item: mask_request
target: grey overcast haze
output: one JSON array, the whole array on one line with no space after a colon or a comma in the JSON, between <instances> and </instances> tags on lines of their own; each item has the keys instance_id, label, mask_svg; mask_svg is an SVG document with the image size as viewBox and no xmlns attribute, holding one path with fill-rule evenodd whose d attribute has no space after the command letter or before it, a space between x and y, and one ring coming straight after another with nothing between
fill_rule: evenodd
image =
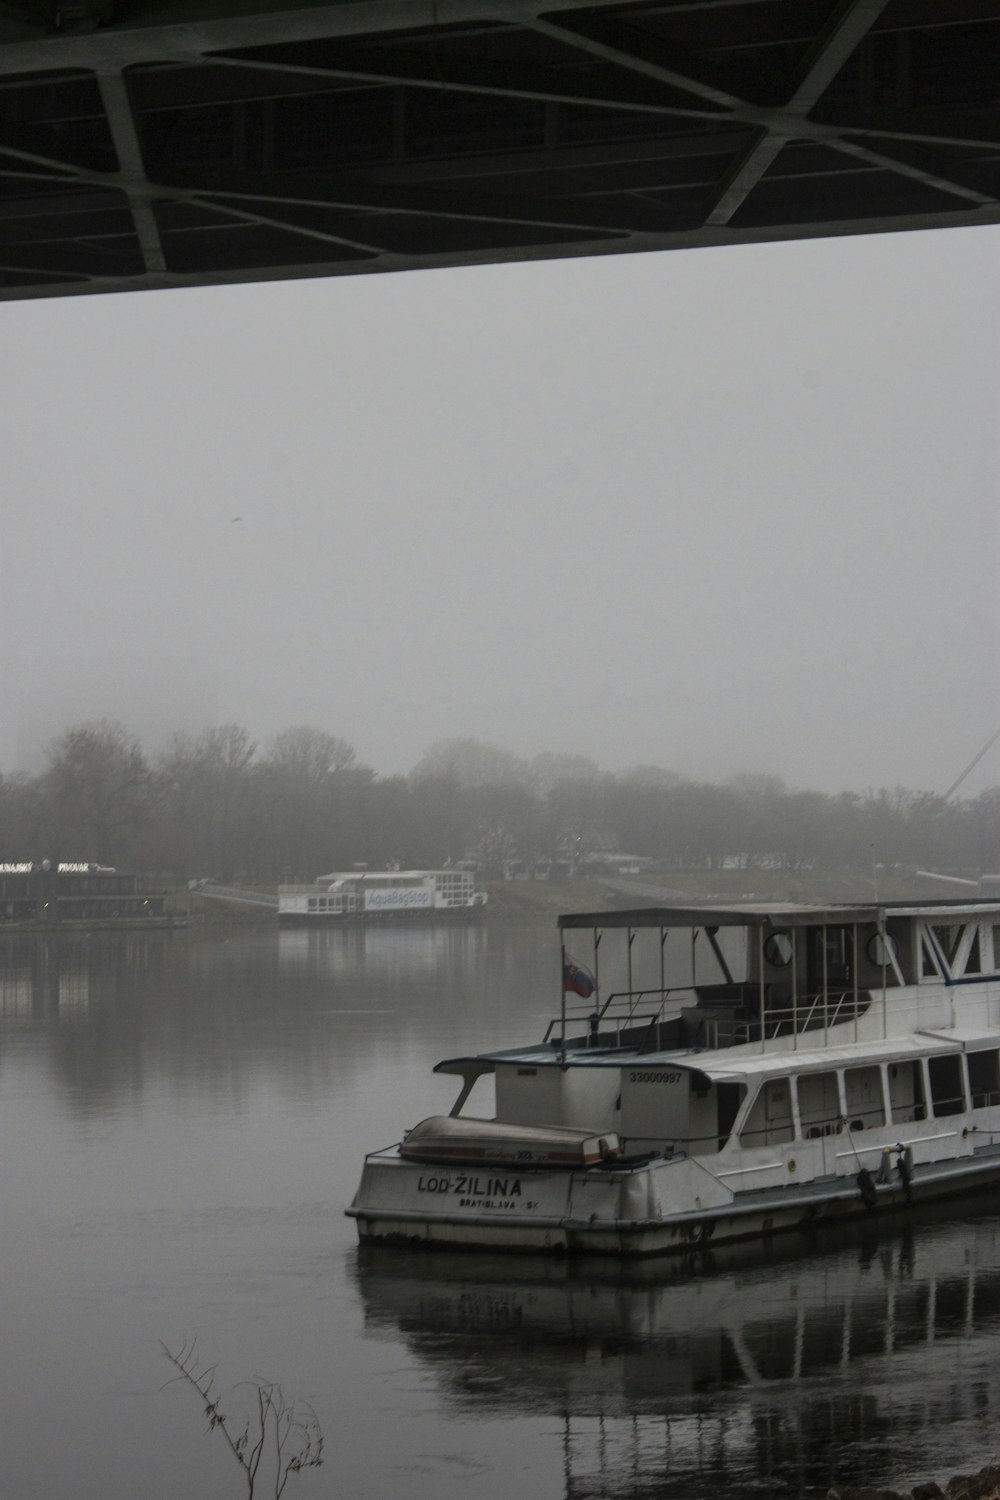
<instances>
[{"instance_id":1,"label":"grey overcast haze","mask_svg":"<svg viewBox=\"0 0 1000 1500\"><path fill-rule=\"evenodd\" d=\"M943 792L1000 724L998 680L998 288L1000 229L983 228L403 274L7 303L1 309L3 467L0 560L3 654L0 771L39 769L44 745L71 722L114 717L155 754L173 730L240 722L259 740L304 722L346 738L379 774L408 772L436 739L475 736L527 756L550 750L584 754L612 772L648 762L706 781L758 770L822 791L902 786ZM1000 781L1000 742L962 786L967 796Z\"/></svg>"}]
</instances>

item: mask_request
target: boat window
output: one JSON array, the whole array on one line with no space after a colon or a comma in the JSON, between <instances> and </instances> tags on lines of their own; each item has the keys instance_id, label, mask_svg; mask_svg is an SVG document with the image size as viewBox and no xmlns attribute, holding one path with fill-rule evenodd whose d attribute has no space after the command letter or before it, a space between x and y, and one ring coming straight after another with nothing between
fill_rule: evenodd
<instances>
[{"instance_id":1,"label":"boat window","mask_svg":"<svg viewBox=\"0 0 1000 1500\"><path fill-rule=\"evenodd\" d=\"M790 1082L787 1077L768 1081L762 1085L752 1105L745 1124L740 1133L741 1146L750 1147L776 1144L792 1140L793 1130L791 1107Z\"/></svg>"},{"instance_id":2,"label":"boat window","mask_svg":"<svg viewBox=\"0 0 1000 1500\"><path fill-rule=\"evenodd\" d=\"M932 978L947 977L945 966L945 951L938 943L934 929L922 927L920 945L920 978Z\"/></svg>"},{"instance_id":3,"label":"boat window","mask_svg":"<svg viewBox=\"0 0 1000 1500\"><path fill-rule=\"evenodd\" d=\"M844 1070L846 1114L849 1128L853 1130L871 1128L885 1123L885 1112L880 1069L877 1064Z\"/></svg>"},{"instance_id":4,"label":"boat window","mask_svg":"<svg viewBox=\"0 0 1000 1500\"><path fill-rule=\"evenodd\" d=\"M798 1102L802 1133L807 1140L838 1133L843 1127L836 1072L801 1075L797 1081Z\"/></svg>"},{"instance_id":5,"label":"boat window","mask_svg":"<svg viewBox=\"0 0 1000 1500\"><path fill-rule=\"evenodd\" d=\"M933 936L941 952L945 955L952 978L983 973L978 922L970 922L961 926L941 926L932 928Z\"/></svg>"},{"instance_id":6,"label":"boat window","mask_svg":"<svg viewBox=\"0 0 1000 1500\"><path fill-rule=\"evenodd\" d=\"M893 957L896 956L896 944L891 935L876 932L868 940L866 947L866 952L870 961L877 967L891 967Z\"/></svg>"},{"instance_id":7,"label":"boat window","mask_svg":"<svg viewBox=\"0 0 1000 1500\"><path fill-rule=\"evenodd\" d=\"M768 935L763 944L763 954L769 964L775 967L786 967L791 961L793 948L789 934L784 931L776 931Z\"/></svg>"},{"instance_id":8,"label":"boat window","mask_svg":"<svg viewBox=\"0 0 1000 1500\"><path fill-rule=\"evenodd\" d=\"M816 932L814 948L814 964L809 975L809 987L816 990L822 989L824 978L828 986L850 983L854 970L854 936L852 930L846 927L825 927Z\"/></svg>"},{"instance_id":9,"label":"boat window","mask_svg":"<svg viewBox=\"0 0 1000 1500\"><path fill-rule=\"evenodd\" d=\"M950 1054L929 1059L930 1094L935 1118L963 1113L966 1109L963 1075L960 1054Z\"/></svg>"},{"instance_id":10,"label":"boat window","mask_svg":"<svg viewBox=\"0 0 1000 1500\"><path fill-rule=\"evenodd\" d=\"M913 963L912 929L896 921L894 930L881 932L874 926L867 926L864 930L859 947L859 981L867 986L889 987L913 982L911 972Z\"/></svg>"},{"instance_id":11,"label":"boat window","mask_svg":"<svg viewBox=\"0 0 1000 1500\"><path fill-rule=\"evenodd\" d=\"M950 966L955 957L963 931L963 927L959 925L935 925L932 929L934 935Z\"/></svg>"},{"instance_id":12,"label":"boat window","mask_svg":"<svg viewBox=\"0 0 1000 1500\"><path fill-rule=\"evenodd\" d=\"M890 1064L888 1071L889 1098L892 1122L897 1123L907 1123L924 1119L926 1115L922 1064L917 1060Z\"/></svg>"},{"instance_id":13,"label":"boat window","mask_svg":"<svg viewBox=\"0 0 1000 1500\"><path fill-rule=\"evenodd\" d=\"M746 1092L745 1085L732 1082L718 1082L715 1086L717 1099L718 1121L718 1140L719 1150L723 1149L729 1136Z\"/></svg>"},{"instance_id":14,"label":"boat window","mask_svg":"<svg viewBox=\"0 0 1000 1500\"><path fill-rule=\"evenodd\" d=\"M908 984L915 982L914 965L914 928L912 923L905 919L889 919L887 938L891 938L894 947L893 956L893 966L898 972L898 984Z\"/></svg>"},{"instance_id":15,"label":"boat window","mask_svg":"<svg viewBox=\"0 0 1000 1500\"><path fill-rule=\"evenodd\" d=\"M985 972L981 957L981 948L978 927L974 927L966 958L962 970L963 974L970 975Z\"/></svg>"},{"instance_id":16,"label":"boat window","mask_svg":"<svg viewBox=\"0 0 1000 1500\"><path fill-rule=\"evenodd\" d=\"M1000 1104L1000 1055L996 1049L987 1050L970 1053L967 1058L969 1085L973 1108L981 1108Z\"/></svg>"}]
</instances>

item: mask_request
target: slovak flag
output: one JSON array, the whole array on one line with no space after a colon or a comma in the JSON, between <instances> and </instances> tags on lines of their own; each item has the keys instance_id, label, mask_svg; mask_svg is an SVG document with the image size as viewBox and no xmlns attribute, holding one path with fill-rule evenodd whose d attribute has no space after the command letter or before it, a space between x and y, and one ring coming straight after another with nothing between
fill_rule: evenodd
<instances>
[{"instance_id":1,"label":"slovak flag","mask_svg":"<svg viewBox=\"0 0 1000 1500\"><path fill-rule=\"evenodd\" d=\"M585 999L590 997L594 992L596 987L593 974L586 968L578 964L568 955L564 955L563 968L563 991L570 991Z\"/></svg>"}]
</instances>

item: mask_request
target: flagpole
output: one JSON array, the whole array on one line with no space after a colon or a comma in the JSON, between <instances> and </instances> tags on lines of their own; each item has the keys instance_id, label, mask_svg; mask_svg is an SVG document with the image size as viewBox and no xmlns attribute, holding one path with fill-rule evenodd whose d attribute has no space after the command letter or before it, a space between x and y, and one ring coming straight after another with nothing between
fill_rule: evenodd
<instances>
[{"instance_id":1,"label":"flagpole","mask_svg":"<svg viewBox=\"0 0 1000 1500\"><path fill-rule=\"evenodd\" d=\"M596 929L594 930L593 953L593 974L595 990L595 996L598 1009L600 1009L599 952L602 933Z\"/></svg>"},{"instance_id":2,"label":"flagpole","mask_svg":"<svg viewBox=\"0 0 1000 1500\"><path fill-rule=\"evenodd\" d=\"M566 953L565 944L561 939L560 949L561 1013L560 1054L559 1060L561 1065L565 1065L566 1053L566 1046L565 1042L566 1032Z\"/></svg>"}]
</instances>

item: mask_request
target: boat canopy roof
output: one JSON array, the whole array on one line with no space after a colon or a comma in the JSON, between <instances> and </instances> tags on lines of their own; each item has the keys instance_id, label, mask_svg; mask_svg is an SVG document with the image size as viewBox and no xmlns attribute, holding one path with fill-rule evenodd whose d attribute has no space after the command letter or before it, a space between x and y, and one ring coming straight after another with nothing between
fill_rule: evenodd
<instances>
[{"instance_id":1,"label":"boat canopy roof","mask_svg":"<svg viewBox=\"0 0 1000 1500\"><path fill-rule=\"evenodd\" d=\"M846 1067L866 1067L941 1054L946 1051L974 1051L998 1043L997 1035L963 1032L948 1027L931 1031L919 1032L875 1042L851 1043L750 1056L703 1053L688 1064L691 1070L702 1074L714 1082L759 1079L825 1071ZM643 1068L661 1066L665 1068L684 1066L684 1061L650 1054L642 1059Z\"/></svg>"},{"instance_id":2,"label":"boat canopy roof","mask_svg":"<svg viewBox=\"0 0 1000 1500\"><path fill-rule=\"evenodd\" d=\"M882 902L877 904L772 902L725 905L709 903L686 906L650 906L627 910L563 914L558 917L558 930L625 928L777 927L835 925L839 926L875 924L891 917L917 917L951 923L960 918L1000 916L1000 901L959 899L954 901L913 902Z\"/></svg>"},{"instance_id":3,"label":"boat canopy roof","mask_svg":"<svg viewBox=\"0 0 1000 1500\"><path fill-rule=\"evenodd\" d=\"M748 1054L744 1048L717 1052L699 1049L669 1050L624 1056L619 1052L598 1049L573 1051L563 1058L560 1053L545 1045L448 1059L437 1064L434 1072L476 1076L494 1071L498 1064L567 1068L620 1068L640 1065L644 1071L683 1069L712 1082L831 1070L840 1067L859 1067L938 1054L947 1050L972 1052L998 1047L998 1033L967 1028L937 1027L876 1041L853 1042L776 1052Z\"/></svg>"}]
</instances>

